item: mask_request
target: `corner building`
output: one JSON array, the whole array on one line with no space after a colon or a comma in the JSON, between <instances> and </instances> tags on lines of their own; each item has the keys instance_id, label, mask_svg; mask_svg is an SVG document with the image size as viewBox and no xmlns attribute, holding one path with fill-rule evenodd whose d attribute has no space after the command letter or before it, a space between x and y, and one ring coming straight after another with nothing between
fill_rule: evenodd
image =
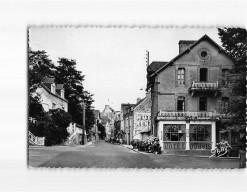
<instances>
[{"instance_id":1,"label":"corner building","mask_svg":"<svg viewBox=\"0 0 247 195\"><path fill-rule=\"evenodd\" d=\"M151 110L151 116L152 134L159 137L161 146L165 153L178 154L188 154L209 155L212 148L216 147L216 142L221 141L222 137L220 128L217 129L217 122L221 120L229 100L226 77L228 72L233 66L233 61L219 45L206 35L195 41L189 40L179 41L179 53L175 58L168 62L152 62L147 68L147 90L151 90L151 99L152 103Z\"/></svg>"}]
</instances>

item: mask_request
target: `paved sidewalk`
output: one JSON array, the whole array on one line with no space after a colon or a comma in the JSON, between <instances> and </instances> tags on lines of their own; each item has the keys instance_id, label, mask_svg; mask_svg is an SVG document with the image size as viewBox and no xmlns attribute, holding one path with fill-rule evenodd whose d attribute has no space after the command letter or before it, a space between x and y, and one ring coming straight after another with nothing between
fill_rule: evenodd
<instances>
[{"instance_id":1,"label":"paved sidewalk","mask_svg":"<svg viewBox=\"0 0 247 195\"><path fill-rule=\"evenodd\" d=\"M136 152L144 155L148 157L154 161L155 162L161 164L162 167L167 168L218 168L229 168L227 169L239 168L240 162L240 160L236 158L220 158L216 157L210 158L207 156L195 156L177 155L157 154L142 152L135 149L130 145L122 145L122 147L124 147Z\"/></svg>"}]
</instances>

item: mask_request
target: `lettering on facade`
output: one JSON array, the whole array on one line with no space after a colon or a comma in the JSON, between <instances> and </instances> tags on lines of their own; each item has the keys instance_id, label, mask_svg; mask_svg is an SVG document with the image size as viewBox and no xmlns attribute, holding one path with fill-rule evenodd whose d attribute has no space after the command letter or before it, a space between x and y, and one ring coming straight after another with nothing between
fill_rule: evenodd
<instances>
[{"instance_id":1,"label":"lettering on facade","mask_svg":"<svg viewBox=\"0 0 247 195\"><path fill-rule=\"evenodd\" d=\"M193 150L211 150L211 143L190 143L190 149Z\"/></svg>"},{"instance_id":2,"label":"lettering on facade","mask_svg":"<svg viewBox=\"0 0 247 195\"><path fill-rule=\"evenodd\" d=\"M169 150L184 150L186 147L186 143L184 142L163 142L164 149Z\"/></svg>"}]
</instances>

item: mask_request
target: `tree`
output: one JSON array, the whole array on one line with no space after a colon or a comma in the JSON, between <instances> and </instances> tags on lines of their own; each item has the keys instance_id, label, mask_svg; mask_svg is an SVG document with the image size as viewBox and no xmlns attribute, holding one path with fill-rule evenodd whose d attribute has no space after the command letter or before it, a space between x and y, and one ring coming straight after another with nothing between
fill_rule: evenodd
<instances>
[{"instance_id":1,"label":"tree","mask_svg":"<svg viewBox=\"0 0 247 195\"><path fill-rule=\"evenodd\" d=\"M105 138L106 134L105 127L100 123L99 122L97 126L98 128L99 133L100 131L99 135L100 139L104 140L103 139Z\"/></svg>"},{"instance_id":2,"label":"tree","mask_svg":"<svg viewBox=\"0 0 247 195\"><path fill-rule=\"evenodd\" d=\"M116 137L120 134L121 128L121 122L122 121L118 120L114 122L114 136Z\"/></svg>"},{"instance_id":3,"label":"tree","mask_svg":"<svg viewBox=\"0 0 247 195\"><path fill-rule=\"evenodd\" d=\"M36 89L40 86L44 78L47 77L54 76L54 70L55 66L54 65L45 51L33 51L30 47L28 50L28 75L29 101L29 105L31 105L33 103L39 103L39 99L40 99L39 95L35 93Z\"/></svg>"},{"instance_id":4,"label":"tree","mask_svg":"<svg viewBox=\"0 0 247 195\"><path fill-rule=\"evenodd\" d=\"M91 94L87 91L85 91L83 86L84 76L81 71L76 70L76 61L72 59L60 58L59 59L58 64L59 64L56 68L56 72L55 76L56 80L60 82L60 83L64 83L65 93L65 97L69 102L68 111L72 116L72 120L77 123L81 125L83 125L83 104L85 104L85 119L86 123L85 126L87 131L89 131L92 127L94 123L94 116L92 108L93 99L92 98L93 95Z\"/></svg>"},{"instance_id":5,"label":"tree","mask_svg":"<svg viewBox=\"0 0 247 195\"><path fill-rule=\"evenodd\" d=\"M36 136L41 137L45 137L45 145L59 145L65 142L66 141L69 134L67 131L67 127L68 127L72 120L72 118L70 114L61 109L55 109L53 110L48 111L50 112L45 112L41 117L41 114L38 118L37 122L34 124L30 123L29 126L29 130Z\"/></svg>"},{"instance_id":6,"label":"tree","mask_svg":"<svg viewBox=\"0 0 247 195\"><path fill-rule=\"evenodd\" d=\"M246 64L247 56L246 58L247 44L247 33L246 29L238 28L219 28L218 31L222 44L222 45L231 58L233 59L234 63L234 67L229 73L228 78L229 92L231 96L229 103L229 108L227 114L231 117L225 125L228 131L233 131L238 132L241 136L240 145L240 149L245 149L246 138L245 137L246 129L245 125L246 105Z\"/></svg>"},{"instance_id":7,"label":"tree","mask_svg":"<svg viewBox=\"0 0 247 195\"><path fill-rule=\"evenodd\" d=\"M69 134L67 130L67 128L72 121L72 118L70 114L61 109L53 109L55 110L51 110L47 113L51 116L51 122L46 124L45 132L46 142L49 145L59 145L63 143L67 140Z\"/></svg>"}]
</instances>

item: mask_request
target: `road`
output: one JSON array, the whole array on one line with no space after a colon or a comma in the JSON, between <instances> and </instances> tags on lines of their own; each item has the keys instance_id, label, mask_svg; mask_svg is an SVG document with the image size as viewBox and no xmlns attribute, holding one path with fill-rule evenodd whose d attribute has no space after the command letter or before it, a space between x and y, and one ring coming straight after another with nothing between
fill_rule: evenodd
<instances>
[{"instance_id":1,"label":"road","mask_svg":"<svg viewBox=\"0 0 247 195\"><path fill-rule=\"evenodd\" d=\"M103 141L99 141L87 147L52 147L34 148L29 150L29 165L33 167L53 167L57 168L61 167L82 168L95 168L93 167L102 168L238 168L239 164L239 161L235 159L234 160L230 159L228 160L214 159L191 157L181 157L139 153L129 149L120 145L114 145Z\"/></svg>"},{"instance_id":2,"label":"road","mask_svg":"<svg viewBox=\"0 0 247 195\"><path fill-rule=\"evenodd\" d=\"M101 141L96 142L91 146L89 146L78 151L67 151L62 153L48 161L40 165L40 167L84 167L88 168L92 167L103 168L156 168L160 166L147 156L137 153L129 149L123 147L119 145L115 145Z\"/></svg>"}]
</instances>

